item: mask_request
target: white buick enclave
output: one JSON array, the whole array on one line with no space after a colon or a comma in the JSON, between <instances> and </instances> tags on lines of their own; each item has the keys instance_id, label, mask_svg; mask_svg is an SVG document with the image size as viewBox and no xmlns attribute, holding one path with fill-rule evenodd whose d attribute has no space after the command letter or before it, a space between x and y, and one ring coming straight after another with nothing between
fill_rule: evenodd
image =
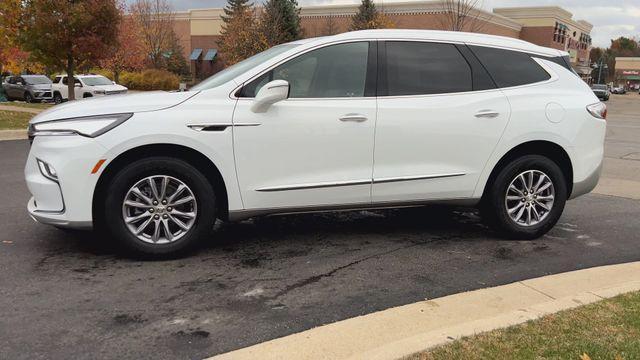
<instances>
[{"instance_id":1,"label":"white buick enclave","mask_svg":"<svg viewBox=\"0 0 640 360\"><path fill-rule=\"evenodd\" d=\"M228 68L186 92L140 94L70 103L53 108L33 118L28 129L33 142L24 173L32 196L27 210L35 220L59 227L104 229L129 249L139 253L160 254L183 252L210 235L216 219L233 221L259 215L344 209L380 208L442 202L480 207L483 217L504 235L516 239L533 239L546 233L560 218L566 201L591 191L598 181L603 157L606 108L571 69L567 53L510 38L455 32L400 30L371 30L297 41L275 47Z\"/></svg>"}]
</instances>

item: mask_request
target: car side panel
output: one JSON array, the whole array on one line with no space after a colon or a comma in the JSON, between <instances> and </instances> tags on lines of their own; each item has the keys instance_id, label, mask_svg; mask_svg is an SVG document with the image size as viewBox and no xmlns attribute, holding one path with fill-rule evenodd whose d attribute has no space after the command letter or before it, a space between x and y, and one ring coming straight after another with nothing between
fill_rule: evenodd
<instances>
[{"instance_id":1,"label":"car side panel","mask_svg":"<svg viewBox=\"0 0 640 360\"><path fill-rule=\"evenodd\" d=\"M555 77L547 82L503 89L504 93L511 103L512 113L511 119L500 142L485 167L474 192L474 197L478 198L482 196L488 178L496 165L503 156L518 145L532 141L549 141L562 147L568 154L572 164L574 176L573 183L584 180L599 169L604 151L604 137L606 129L605 121L594 118L586 111L586 106L599 101L588 86L580 79L557 64L543 60L538 60Z\"/></svg>"}]
</instances>

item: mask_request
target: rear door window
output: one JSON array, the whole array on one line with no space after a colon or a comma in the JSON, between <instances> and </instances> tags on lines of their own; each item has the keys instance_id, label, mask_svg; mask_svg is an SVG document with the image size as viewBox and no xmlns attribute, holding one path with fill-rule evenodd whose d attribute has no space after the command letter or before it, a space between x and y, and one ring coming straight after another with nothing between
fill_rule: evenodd
<instances>
[{"instance_id":1,"label":"rear door window","mask_svg":"<svg viewBox=\"0 0 640 360\"><path fill-rule=\"evenodd\" d=\"M405 41L384 41L386 56L386 63L382 70L382 77L383 95L393 96L439 94L472 91L473 87L471 68L454 44ZM383 92L386 86L386 94Z\"/></svg>"},{"instance_id":2,"label":"rear door window","mask_svg":"<svg viewBox=\"0 0 640 360\"><path fill-rule=\"evenodd\" d=\"M530 84L548 80L550 76L529 54L521 52L502 49L478 46L469 46L488 71L497 85L502 88Z\"/></svg>"}]
</instances>

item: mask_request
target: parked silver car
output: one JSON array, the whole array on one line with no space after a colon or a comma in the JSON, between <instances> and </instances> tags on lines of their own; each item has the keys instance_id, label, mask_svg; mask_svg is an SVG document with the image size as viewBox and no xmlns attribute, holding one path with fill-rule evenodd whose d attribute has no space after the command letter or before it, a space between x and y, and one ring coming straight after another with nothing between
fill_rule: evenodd
<instances>
[{"instance_id":1,"label":"parked silver car","mask_svg":"<svg viewBox=\"0 0 640 360\"><path fill-rule=\"evenodd\" d=\"M7 98L7 100L23 100L27 103L53 100L52 91L52 81L47 77L43 75L22 75L18 76L12 76L6 79L5 83L2 84Z\"/></svg>"}]
</instances>

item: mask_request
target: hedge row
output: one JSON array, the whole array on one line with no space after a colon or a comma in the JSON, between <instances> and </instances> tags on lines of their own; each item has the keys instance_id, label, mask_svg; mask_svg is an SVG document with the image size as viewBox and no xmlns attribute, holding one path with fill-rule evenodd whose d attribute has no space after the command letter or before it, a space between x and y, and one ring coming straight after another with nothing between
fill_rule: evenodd
<instances>
[{"instance_id":1,"label":"hedge row","mask_svg":"<svg viewBox=\"0 0 640 360\"><path fill-rule=\"evenodd\" d=\"M119 84L124 86L132 90L179 90L180 77L170 72L162 70L149 69L139 72L122 72L119 77ZM94 69L91 73L99 74L113 80L113 75L110 71L103 69Z\"/></svg>"}]
</instances>

